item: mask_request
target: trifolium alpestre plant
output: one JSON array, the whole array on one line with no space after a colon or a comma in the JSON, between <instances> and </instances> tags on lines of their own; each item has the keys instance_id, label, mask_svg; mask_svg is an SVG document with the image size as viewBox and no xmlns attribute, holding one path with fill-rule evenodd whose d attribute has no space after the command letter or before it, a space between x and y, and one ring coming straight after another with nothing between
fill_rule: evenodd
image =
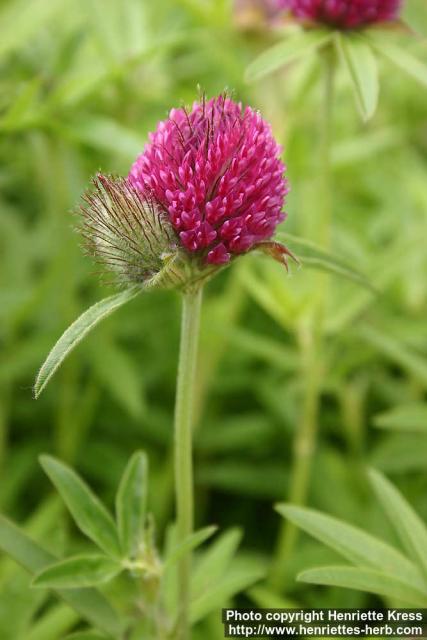
<instances>
[{"instance_id":1,"label":"trifolium alpestre plant","mask_svg":"<svg viewBox=\"0 0 427 640\"><path fill-rule=\"evenodd\" d=\"M140 454L130 462L118 493L119 534L115 533L113 520L76 475L61 463L45 457L43 463L79 526L108 556L63 561L43 571L36 581L37 585L64 588L95 586L111 580L126 571L134 579L145 584L140 605L151 621L151 628L158 636L186 640L194 613L191 608L192 561L190 550L212 533L212 528L193 532L194 511L192 457L192 413L202 291L205 282L221 269L243 255L256 250L266 253L287 267L290 251L273 237L277 227L285 218L283 208L288 188L280 147L273 137L270 125L252 108L243 106L224 94L210 100L203 98L190 108L172 109L168 118L160 123L126 178L98 174L94 179L92 188L84 194L79 226L87 250L124 290L95 304L68 328L49 354L36 379L35 396L39 395L67 355L97 323L144 290L157 287L179 290L183 300L181 340L176 393L174 450L175 458L176 519L174 558L178 584L178 599L172 615L161 607L165 565L153 547L151 530L139 518L138 477L144 485L146 476L144 456ZM139 623L137 608L129 623L130 629ZM128 539L128 529L132 538L123 545L120 538ZM259 577L251 572L248 583Z\"/></svg>"}]
</instances>

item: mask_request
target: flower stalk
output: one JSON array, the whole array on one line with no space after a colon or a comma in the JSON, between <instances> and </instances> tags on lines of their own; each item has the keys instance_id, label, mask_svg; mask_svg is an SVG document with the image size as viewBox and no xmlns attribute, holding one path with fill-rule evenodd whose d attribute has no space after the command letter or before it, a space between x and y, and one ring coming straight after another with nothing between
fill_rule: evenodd
<instances>
[{"instance_id":1,"label":"flower stalk","mask_svg":"<svg viewBox=\"0 0 427 640\"><path fill-rule=\"evenodd\" d=\"M175 459L175 473L177 528L178 544L182 543L193 531L194 511L193 467L192 450L193 415L196 378L196 369L200 327L200 316L202 297L202 287L183 292L182 301L182 316L179 358L176 391L174 445ZM191 563L191 553L187 552L180 560L178 568L179 606L179 615L177 631L177 639L182 640L189 640L189 615L190 593Z\"/></svg>"}]
</instances>

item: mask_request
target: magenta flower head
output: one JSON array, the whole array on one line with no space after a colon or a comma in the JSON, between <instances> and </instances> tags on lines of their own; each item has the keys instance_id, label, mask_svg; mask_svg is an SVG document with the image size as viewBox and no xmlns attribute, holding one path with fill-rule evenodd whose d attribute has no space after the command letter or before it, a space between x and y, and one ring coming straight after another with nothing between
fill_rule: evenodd
<instances>
[{"instance_id":1,"label":"magenta flower head","mask_svg":"<svg viewBox=\"0 0 427 640\"><path fill-rule=\"evenodd\" d=\"M398 18L402 0L279 0L279 5L283 8L288 9L296 18L307 21L324 23L339 29L354 29L373 24L393 21Z\"/></svg>"},{"instance_id":2,"label":"magenta flower head","mask_svg":"<svg viewBox=\"0 0 427 640\"><path fill-rule=\"evenodd\" d=\"M171 110L168 120L160 122L149 143L133 165L129 175L130 182L142 194L151 193L168 216L171 223L184 250L201 264L223 265L239 254L246 253L272 237L277 226L285 217L282 211L287 185L284 175L285 167L280 159L281 149L274 139L270 127L257 112L249 107L244 108L225 95L206 101L195 102L190 112L183 108Z\"/></svg>"},{"instance_id":3,"label":"magenta flower head","mask_svg":"<svg viewBox=\"0 0 427 640\"><path fill-rule=\"evenodd\" d=\"M270 241L278 224L285 219L282 209L288 188L284 175L285 167L280 158L281 149L272 136L270 127L257 112L248 107L244 109L224 94L209 101L196 102L189 112L184 108L171 110L168 120L160 122L141 155L137 158L127 178L115 178L98 175L94 182L95 190L84 195L82 231L89 251L123 283L187 288L191 283L202 281L239 255L255 249L263 251L287 266L287 256L291 255L284 245Z\"/></svg>"}]
</instances>

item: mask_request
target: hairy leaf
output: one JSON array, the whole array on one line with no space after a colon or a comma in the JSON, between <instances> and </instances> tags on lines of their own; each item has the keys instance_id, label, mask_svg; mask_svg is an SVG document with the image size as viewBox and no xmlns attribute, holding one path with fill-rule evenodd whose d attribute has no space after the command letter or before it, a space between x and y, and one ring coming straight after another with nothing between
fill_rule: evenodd
<instances>
[{"instance_id":1,"label":"hairy leaf","mask_svg":"<svg viewBox=\"0 0 427 640\"><path fill-rule=\"evenodd\" d=\"M139 451L132 456L123 474L116 497L116 512L119 535L122 551L128 558L135 558L144 538L144 533L148 485L148 458L144 452Z\"/></svg>"},{"instance_id":2,"label":"hairy leaf","mask_svg":"<svg viewBox=\"0 0 427 640\"><path fill-rule=\"evenodd\" d=\"M292 250L301 260L303 267L305 266L334 274L354 282L366 288L375 293L375 288L365 275L342 259L324 250L308 240L288 233L279 232L276 237L288 244Z\"/></svg>"},{"instance_id":3,"label":"hairy leaf","mask_svg":"<svg viewBox=\"0 0 427 640\"><path fill-rule=\"evenodd\" d=\"M112 517L98 498L87 485L71 468L52 457L44 455L40 459L41 465L60 494L79 528L86 535L106 553L115 557L120 557L120 547L116 527Z\"/></svg>"},{"instance_id":4,"label":"hairy leaf","mask_svg":"<svg viewBox=\"0 0 427 640\"><path fill-rule=\"evenodd\" d=\"M86 311L73 323L68 328L62 335L48 355L37 376L34 388L34 394L37 399L52 377L65 359L69 354L98 323L124 304L135 297L142 290L138 287L132 287L124 291L104 299L91 307Z\"/></svg>"},{"instance_id":5,"label":"hairy leaf","mask_svg":"<svg viewBox=\"0 0 427 640\"><path fill-rule=\"evenodd\" d=\"M232 529L225 532L214 542L210 546L205 552L199 561L194 570L192 578L192 590L195 595L200 595L209 585L214 584L224 576L236 552L242 537L242 532L238 529Z\"/></svg>"},{"instance_id":6,"label":"hairy leaf","mask_svg":"<svg viewBox=\"0 0 427 640\"><path fill-rule=\"evenodd\" d=\"M123 569L120 563L106 556L98 555L81 555L64 559L48 566L36 575L33 581L33 586L37 587L61 589L70 589L90 587L108 582L119 574Z\"/></svg>"},{"instance_id":7,"label":"hairy leaf","mask_svg":"<svg viewBox=\"0 0 427 640\"><path fill-rule=\"evenodd\" d=\"M85 619L90 623L107 633L117 636L121 633L122 624L117 614L102 594L93 588L86 589L66 590L55 590L57 594ZM0 548L29 572L35 574L54 562L56 558L32 540L19 528L0 515Z\"/></svg>"},{"instance_id":8,"label":"hairy leaf","mask_svg":"<svg viewBox=\"0 0 427 640\"><path fill-rule=\"evenodd\" d=\"M172 550L166 561L166 567L176 562L186 553L196 548L204 542L217 531L217 526L212 525L203 528L191 534L180 544Z\"/></svg>"},{"instance_id":9,"label":"hairy leaf","mask_svg":"<svg viewBox=\"0 0 427 640\"><path fill-rule=\"evenodd\" d=\"M232 572L219 581L198 597L195 597L190 607L190 617L193 624L202 619L211 612L221 608L229 599L248 588L264 576L264 571L259 569L251 568L246 571Z\"/></svg>"},{"instance_id":10,"label":"hairy leaf","mask_svg":"<svg viewBox=\"0 0 427 640\"><path fill-rule=\"evenodd\" d=\"M391 42L389 37L380 33L379 30L375 33L372 29L369 34L363 34L379 54L388 60L427 88L427 65L426 65L407 51L407 48L395 42Z\"/></svg>"},{"instance_id":11,"label":"hairy leaf","mask_svg":"<svg viewBox=\"0 0 427 640\"><path fill-rule=\"evenodd\" d=\"M378 69L376 58L369 43L367 43L357 36L343 35L337 32L335 39L338 50L349 73L354 89L358 106L365 121L369 120L374 114L378 105L379 89Z\"/></svg>"},{"instance_id":12,"label":"hairy leaf","mask_svg":"<svg viewBox=\"0 0 427 640\"><path fill-rule=\"evenodd\" d=\"M277 511L293 523L326 545L351 562L359 566L372 568L385 573L398 576L409 584L417 585L422 590L424 582L416 566L408 560L398 551L384 542L358 528L341 521L336 518L321 513L311 509L283 504L276 507Z\"/></svg>"},{"instance_id":13,"label":"hairy leaf","mask_svg":"<svg viewBox=\"0 0 427 640\"><path fill-rule=\"evenodd\" d=\"M423 433L427 434L427 403L409 403L394 407L390 410L374 416L374 425L377 427L395 431Z\"/></svg>"},{"instance_id":14,"label":"hairy leaf","mask_svg":"<svg viewBox=\"0 0 427 640\"><path fill-rule=\"evenodd\" d=\"M381 503L392 525L396 531L402 543L408 554L414 561L418 565L422 567L427 576L427 527L402 495L382 474L372 469L369 474L370 480L378 499Z\"/></svg>"},{"instance_id":15,"label":"hairy leaf","mask_svg":"<svg viewBox=\"0 0 427 640\"><path fill-rule=\"evenodd\" d=\"M99 633L95 631L81 631L68 636L63 640L107 640L111 637Z\"/></svg>"},{"instance_id":16,"label":"hairy leaf","mask_svg":"<svg viewBox=\"0 0 427 640\"><path fill-rule=\"evenodd\" d=\"M48 608L43 614L38 616L35 620L31 620L25 633L25 640L58 640L58 637L62 637L62 634L70 632L80 620L80 616L71 607L61 602ZM40 591L36 595L43 594Z\"/></svg>"},{"instance_id":17,"label":"hairy leaf","mask_svg":"<svg viewBox=\"0 0 427 640\"><path fill-rule=\"evenodd\" d=\"M312 52L328 43L331 39L332 35L319 30L302 31L295 35L287 38L265 51L248 66L245 75L245 79L249 82L253 82L274 71Z\"/></svg>"},{"instance_id":18,"label":"hairy leaf","mask_svg":"<svg viewBox=\"0 0 427 640\"><path fill-rule=\"evenodd\" d=\"M329 566L304 571L298 575L297 579L302 582L314 584L327 585L353 589L388 597L399 600L414 607L425 607L427 603L427 592L422 591L392 575L375 570L341 566Z\"/></svg>"},{"instance_id":19,"label":"hairy leaf","mask_svg":"<svg viewBox=\"0 0 427 640\"><path fill-rule=\"evenodd\" d=\"M389 358L396 362L411 374L415 376L426 388L427 386L427 359L413 350L403 342L391 335L388 335L372 326L363 325L356 329L361 338L372 345Z\"/></svg>"}]
</instances>

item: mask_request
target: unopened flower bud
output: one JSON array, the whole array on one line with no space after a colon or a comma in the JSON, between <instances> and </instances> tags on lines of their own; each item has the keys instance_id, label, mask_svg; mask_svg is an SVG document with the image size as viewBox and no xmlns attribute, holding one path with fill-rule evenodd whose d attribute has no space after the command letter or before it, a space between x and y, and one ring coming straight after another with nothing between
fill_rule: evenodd
<instances>
[{"instance_id":1,"label":"unopened flower bud","mask_svg":"<svg viewBox=\"0 0 427 640\"><path fill-rule=\"evenodd\" d=\"M84 205L80 208L83 215L82 233L85 238L88 251L103 266L113 273L122 284L140 284L144 286L173 287L182 285L186 278L186 271L182 253L179 248L176 235L167 215L153 198L147 195L142 196L127 179L98 174L94 181L95 189L83 195Z\"/></svg>"}]
</instances>

